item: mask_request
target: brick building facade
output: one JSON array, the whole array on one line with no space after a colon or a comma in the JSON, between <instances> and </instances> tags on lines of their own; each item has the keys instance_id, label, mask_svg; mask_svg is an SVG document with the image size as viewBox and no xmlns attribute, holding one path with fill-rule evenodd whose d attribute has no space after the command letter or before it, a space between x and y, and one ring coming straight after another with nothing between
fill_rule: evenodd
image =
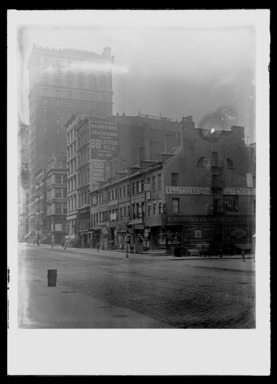
<instances>
[{"instance_id":1,"label":"brick building facade","mask_svg":"<svg viewBox=\"0 0 277 384\"><path fill-rule=\"evenodd\" d=\"M118 180L114 180L91 193L91 211L90 226L96 242L100 239L103 248L112 247L124 247L127 231L131 238L131 246L141 241L145 249L169 248L178 246L191 247L210 245L224 248L226 252L235 252L243 248L252 249L252 236L255 232L255 149L244 144L244 127L232 127L230 131L203 130L195 128L190 118L183 120L181 126L182 145L171 153L161 153L157 161L142 161L136 166L128 168L128 175L122 173L118 175Z\"/></svg>"}]
</instances>

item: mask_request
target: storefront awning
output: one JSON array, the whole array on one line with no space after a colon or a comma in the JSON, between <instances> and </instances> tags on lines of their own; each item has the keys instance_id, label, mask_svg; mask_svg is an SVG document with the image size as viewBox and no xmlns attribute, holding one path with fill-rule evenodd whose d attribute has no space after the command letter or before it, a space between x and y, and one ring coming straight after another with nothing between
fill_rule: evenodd
<instances>
[{"instance_id":1,"label":"storefront awning","mask_svg":"<svg viewBox=\"0 0 277 384\"><path fill-rule=\"evenodd\" d=\"M252 248L253 247L252 243L236 243L236 245L235 243L236 247L242 250L248 250Z\"/></svg>"}]
</instances>

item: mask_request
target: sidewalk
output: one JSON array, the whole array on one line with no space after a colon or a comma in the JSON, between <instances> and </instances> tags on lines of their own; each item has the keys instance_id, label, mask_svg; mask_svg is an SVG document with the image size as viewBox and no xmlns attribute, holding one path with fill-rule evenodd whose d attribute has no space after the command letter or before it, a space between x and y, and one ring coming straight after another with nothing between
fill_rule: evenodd
<instances>
[{"instance_id":1,"label":"sidewalk","mask_svg":"<svg viewBox=\"0 0 277 384\"><path fill-rule=\"evenodd\" d=\"M156 255L152 250L151 252L142 254L128 253L128 258L131 260L160 261L166 261L170 260L175 261L185 261L190 263L187 265L199 268L208 268L225 270L249 272L255 272L255 260L254 255L245 255L245 261L243 261L241 255L223 255L221 259L219 256L203 257L205 256L184 256L162 255L159 250ZM54 251L60 251L65 253L84 254L94 256L107 257L121 259L126 259L126 251L116 250L99 250L99 252L94 248L67 248L65 251L60 244L53 248ZM41 244L40 247L49 249L51 252L52 248L51 245L47 244ZM37 245L29 245L32 247L37 247Z\"/></svg>"},{"instance_id":2,"label":"sidewalk","mask_svg":"<svg viewBox=\"0 0 277 384\"><path fill-rule=\"evenodd\" d=\"M22 328L123 328L171 328L171 326L127 308L116 306L73 290L69 290L59 279L55 287L48 287L47 282L45 277L28 275L28 279L19 281L20 288L19 293L19 327Z\"/></svg>"}]
</instances>

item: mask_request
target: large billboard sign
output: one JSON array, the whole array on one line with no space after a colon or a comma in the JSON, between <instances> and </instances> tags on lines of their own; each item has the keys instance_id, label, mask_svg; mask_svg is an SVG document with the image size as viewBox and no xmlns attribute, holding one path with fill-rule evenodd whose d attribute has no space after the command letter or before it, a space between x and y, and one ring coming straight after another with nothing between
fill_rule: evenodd
<instances>
[{"instance_id":1,"label":"large billboard sign","mask_svg":"<svg viewBox=\"0 0 277 384\"><path fill-rule=\"evenodd\" d=\"M118 128L116 124L109 123L105 122L99 122L91 121L90 124L90 186L91 190L97 189L99 184L98 183L105 180L105 172L106 160L111 159L118 154L119 141L118 134Z\"/></svg>"},{"instance_id":2,"label":"large billboard sign","mask_svg":"<svg viewBox=\"0 0 277 384\"><path fill-rule=\"evenodd\" d=\"M91 159L106 160L118 154L118 147L119 143L118 138L118 129L117 125L111 123L101 122L95 122L91 121L90 124L90 137Z\"/></svg>"}]
</instances>

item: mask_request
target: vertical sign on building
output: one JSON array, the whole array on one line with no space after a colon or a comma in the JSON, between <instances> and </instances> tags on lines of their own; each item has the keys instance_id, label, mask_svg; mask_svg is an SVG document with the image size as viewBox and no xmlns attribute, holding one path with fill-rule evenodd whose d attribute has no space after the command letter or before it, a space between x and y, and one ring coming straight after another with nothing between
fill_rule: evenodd
<instances>
[{"instance_id":1,"label":"vertical sign on building","mask_svg":"<svg viewBox=\"0 0 277 384\"><path fill-rule=\"evenodd\" d=\"M119 143L118 138L118 128L116 124L109 123L105 122L100 122L90 121L90 157L91 161L90 174L90 185L92 190L98 187L98 183L105 180L105 165L106 161L112 158L118 154L118 147Z\"/></svg>"}]
</instances>

